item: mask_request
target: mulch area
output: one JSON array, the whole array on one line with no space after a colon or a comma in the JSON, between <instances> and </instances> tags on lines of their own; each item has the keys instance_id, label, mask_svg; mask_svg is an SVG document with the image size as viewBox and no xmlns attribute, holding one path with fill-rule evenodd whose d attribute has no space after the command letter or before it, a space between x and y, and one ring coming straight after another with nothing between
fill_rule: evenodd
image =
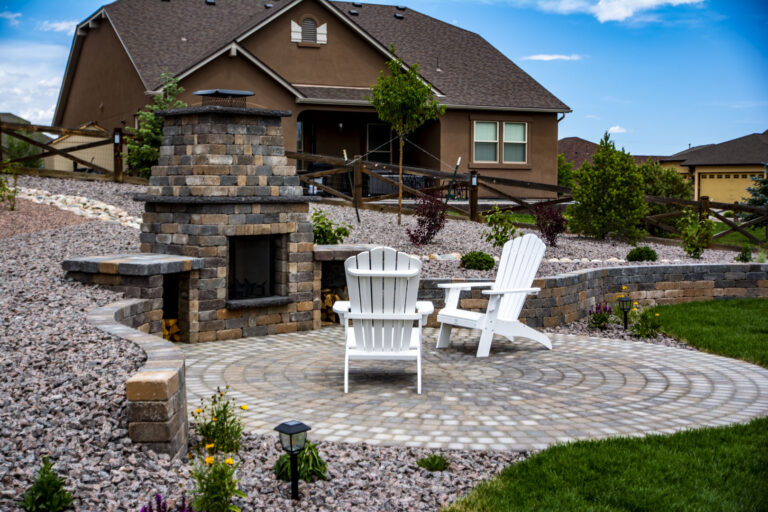
<instances>
[{"instance_id":1,"label":"mulch area","mask_svg":"<svg viewBox=\"0 0 768 512\"><path fill-rule=\"evenodd\" d=\"M38 204L18 198L15 210L9 210L7 203L0 205L0 239L26 233L49 230L91 221L90 219L62 210L54 206Z\"/></svg>"}]
</instances>

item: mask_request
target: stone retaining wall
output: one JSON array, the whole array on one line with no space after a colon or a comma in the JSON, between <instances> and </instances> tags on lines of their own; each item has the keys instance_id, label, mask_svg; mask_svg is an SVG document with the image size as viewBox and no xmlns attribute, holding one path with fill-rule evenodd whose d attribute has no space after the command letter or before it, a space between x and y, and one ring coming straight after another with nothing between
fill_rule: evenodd
<instances>
[{"instance_id":1,"label":"stone retaining wall","mask_svg":"<svg viewBox=\"0 0 768 512\"><path fill-rule=\"evenodd\" d=\"M105 332L130 341L140 347L147 356L146 362L126 383L128 430L131 441L141 443L158 452L167 453L173 457L185 455L187 450L188 424L186 409L185 361L183 352L166 340L140 331L135 328L146 324L145 319L153 306L151 300L133 299L117 302L91 311L88 315L88 322Z\"/></svg>"}]
</instances>

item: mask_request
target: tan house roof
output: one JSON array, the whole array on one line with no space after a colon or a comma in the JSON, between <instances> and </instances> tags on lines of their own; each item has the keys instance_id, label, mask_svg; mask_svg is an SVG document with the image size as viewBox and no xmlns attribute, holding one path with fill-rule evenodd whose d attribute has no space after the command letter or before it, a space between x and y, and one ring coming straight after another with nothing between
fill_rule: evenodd
<instances>
[{"instance_id":1,"label":"tan house roof","mask_svg":"<svg viewBox=\"0 0 768 512\"><path fill-rule=\"evenodd\" d=\"M422 77L435 88L441 103L454 107L571 112L568 107L480 36L409 9L402 10L394 6L316 0L331 10L387 56L391 56L387 50L392 43L406 64L419 63ZM101 9L78 27L79 32L104 18L109 20L147 90L157 90L162 84L161 74L166 69L178 76L203 64L207 59L246 37L302 1L274 0L270 2L251 0L216 0L212 6L203 0L118 0ZM294 91L306 98L317 100L363 102L367 91L359 88L303 87L292 83ZM63 96L76 66L78 44L76 35L62 89ZM349 14L353 9L358 15Z\"/></svg>"}]
</instances>

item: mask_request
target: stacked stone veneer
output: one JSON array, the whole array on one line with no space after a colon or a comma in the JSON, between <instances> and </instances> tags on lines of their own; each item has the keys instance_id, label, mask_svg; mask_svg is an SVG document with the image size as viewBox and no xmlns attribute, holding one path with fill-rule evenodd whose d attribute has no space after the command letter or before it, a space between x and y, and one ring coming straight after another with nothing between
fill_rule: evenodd
<instances>
[{"instance_id":1,"label":"stacked stone veneer","mask_svg":"<svg viewBox=\"0 0 768 512\"><path fill-rule=\"evenodd\" d=\"M303 197L299 179L284 155L281 119L287 112L208 106L160 112L166 118L159 166L153 167L147 194L136 197L146 202L141 235L141 251L149 253L175 254L201 258L204 262L197 278L191 278L187 305L180 307L180 324L184 340L190 342L212 341L313 329L320 327L320 265L313 261L312 225L308 217L308 198ZM235 301L228 298L228 278L230 237L248 235L278 235L274 297Z\"/></svg>"},{"instance_id":2,"label":"stacked stone veneer","mask_svg":"<svg viewBox=\"0 0 768 512\"><path fill-rule=\"evenodd\" d=\"M527 297L520 319L532 327L552 327L566 324L586 317L589 309L598 303L615 301L618 295L625 293L644 305L659 305L687 302L749 297L768 298L768 264L735 264L653 265L623 266L583 270L555 276L536 279L532 285L541 288L540 294ZM343 260L368 247L318 246L314 257L323 264L323 288L344 288ZM451 279L421 278L419 300L432 300L436 312L429 317L428 326L439 326L436 319L438 310L444 306L445 290L438 287L439 283L460 282L487 282L489 279ZM482 287L461 293L460 308L483 312L489 300L482 293Z\"/></svg>"}]
</instances>

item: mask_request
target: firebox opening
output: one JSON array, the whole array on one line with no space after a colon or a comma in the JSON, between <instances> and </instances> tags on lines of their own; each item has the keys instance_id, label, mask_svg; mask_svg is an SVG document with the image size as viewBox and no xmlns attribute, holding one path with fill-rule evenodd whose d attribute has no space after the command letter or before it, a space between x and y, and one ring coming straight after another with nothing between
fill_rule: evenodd
<instances>
[{"instance_id":1,"label":"firebox opening","mask_svg":"<svg viewBox=\"0 0 768 512\"><path fill-rule=\"evenodd\" d=\"M274 295L274 269L277 237L272 235L263 236L247 236L231 237L229 251L228 296L229 300L240 300L270 297Z\"/></svg>"}]
</instances>

